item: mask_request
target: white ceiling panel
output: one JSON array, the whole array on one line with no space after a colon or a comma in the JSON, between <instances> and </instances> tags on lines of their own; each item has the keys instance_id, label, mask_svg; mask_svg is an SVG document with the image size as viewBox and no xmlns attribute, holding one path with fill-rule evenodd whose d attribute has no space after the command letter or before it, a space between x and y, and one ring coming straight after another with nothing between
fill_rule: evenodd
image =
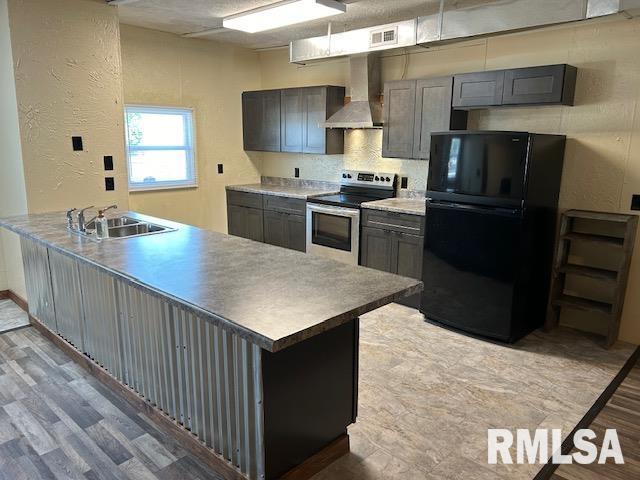
<instances>
[{"instance_id":1,"label":"white ceiling panel","mask_svg":"<svg viewBox=\"0 0 640 480\"><path fill-rule=\"evenodd\" d=\"M118 6L119 14L122 23L179 34L192 33L222 27L222 18L227 16L274 3L274 0L138 0ZM439 0L352 0L342 2L347 4L347 12L331 18L333 31L337 32L398 21L436 12L439 7ZM326 33L328 21L325 19L254 34L228 30L201 37L213 40L235 43L251 48L264 48L285 45L296 39L322 35Z\"/></svg>"}]
</instances>

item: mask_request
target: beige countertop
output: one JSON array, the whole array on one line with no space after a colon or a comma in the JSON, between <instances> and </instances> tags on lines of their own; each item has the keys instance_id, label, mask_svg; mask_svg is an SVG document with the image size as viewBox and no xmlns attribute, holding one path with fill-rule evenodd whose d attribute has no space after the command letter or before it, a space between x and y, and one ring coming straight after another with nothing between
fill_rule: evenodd
<instances>
[{"instance_id":1,"label":"beige countertop","mask_svg":"<svg viewBox=\"0 0 640 480\"><path fill-rule=\"evenodd\" d=\"M226 187L227 190L268 195L279 196L302 199L306 199L312 196L327 194L334 194L339 193L339 185L334 188L313 186L295 185L280 185L260 183L255 184L231 185Z\"/></svg>"},{"instance_id":2,"label":"beige countertop","mask_svg":"<svg viewBox=\"0 0 640 480\"><path fill-rule=\"evenodd\" d=\"M424 216L426 212L426 198L404 198L396 197L387 199L372 201L363 203L361 207L365 208L386 211Z\"/></svg>"},{"instance_id":3,"label":"beige countertop","mask_svg":"<svg viewBox=\"0 0 640 480\"><path fill-rule=\"evenodd\" d=\"M269 351L277 351L344 323L367 312L422 290L420 281L358 266L349 265L326 258L311 255L131 212L125 214L144 221L172 227L174 231L154 235L108 240L98 242L84 238L67 230L64 212L18 216L0 220L0 226L7 228L31 240L95 266L124 281L174 302L219 326L232 331Z\"/></svg>"}]
</instances>

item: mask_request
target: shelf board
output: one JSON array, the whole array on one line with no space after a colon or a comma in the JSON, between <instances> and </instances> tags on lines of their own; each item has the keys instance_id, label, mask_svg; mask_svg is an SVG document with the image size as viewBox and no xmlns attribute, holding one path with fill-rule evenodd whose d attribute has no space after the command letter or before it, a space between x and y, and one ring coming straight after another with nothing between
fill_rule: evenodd
<instances>
[{"instance_id":1,"label":"shelf board","mask_svg":"<svg viewBox=\"0 0 640 480\"><path fill-rule=\"evenodd\" d=\"M563 294L553 301L554 306L567 307L585 311L593 311L606 314L611 314L612 310L612 305L609 303L597 301L565 294Z\"/></svg>"},{"instance_id":2,"label":"shelf board","mask_svg":"<svg viewBox=\"0 0 640 480\"><path fill-rule=\"evenodd\" d=\"M615 271L600 268L571 264L567 264L560 267L558 270L563 273L583 276L605 281L612 283L616 283L618 273Z\"/></svg>"},{"instance_id":3,"label":"shelf board","mask_svg":"<svg viewBox=\"0 0 640 480\"><path fill-rule=\"evenodd\" d=\"M625 223L629 221L634 218L634 215L621 214L613 213L590 211L574 210L569 210L565 212L565 216L572 218L579 218L584 219L606 221L620 223Z\"/></svg>"},{"instance_id":4,"label":"shelf board","mask_svg":"<svg viewBox=\"0 0 640 480\"><path fill-rule=\"evenodd\" d=\"M566 234L561 237L563 240L576 241L595 243L602 245L607 245L617 247L622 247L624 242L623 238L607 236L605 235L590 234L582 233L572 232Z\"/></svg>"}]
</instances>

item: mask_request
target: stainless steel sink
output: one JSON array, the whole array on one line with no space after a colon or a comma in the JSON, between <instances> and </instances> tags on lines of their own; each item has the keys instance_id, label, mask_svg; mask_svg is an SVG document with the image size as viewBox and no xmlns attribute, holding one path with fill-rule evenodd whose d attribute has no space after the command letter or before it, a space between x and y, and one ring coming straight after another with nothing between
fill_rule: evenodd
<instances>
[{"instance_id":1,"label":"stainless steel sink","mask_svg":"<svg viewBox=\"0 0 640 480\"><path fill-rule=\"evenodd\" d=\"M122 216L121 217L107 218L108 228L117 227L128 225L140 224L141 221L130 217ZM95 230L96 226L95 225L95 219L86 225L87 230Z\"/></svg>"},{"instance_id":2,"label":"stainless steel sink","mask_svg":"<svg viewBox=\"0 0 640 480\"><path fill-rule=\"evenodd\" d=\"M153 233L158 233L170 230L169 228L158 225L146 223L141 223L137 224L109 228L109 238L119 238L143 235Z\"/></svg>"},{"instance_id":3,"label":"stainless steel sink","mask_svg":"<svg viewBox=\"0 0 640 480\"><path fill-rule=\"evenodd\" d=\"M109 235L110 237L104 240L128 238L174 231L177 229L143 221L135 218L124 216L107 219ZM93 240L98 241L95 232L95 220L87 223L85 232L81 232L74 229L72 232Z\"/></svg>"}]
</instances>

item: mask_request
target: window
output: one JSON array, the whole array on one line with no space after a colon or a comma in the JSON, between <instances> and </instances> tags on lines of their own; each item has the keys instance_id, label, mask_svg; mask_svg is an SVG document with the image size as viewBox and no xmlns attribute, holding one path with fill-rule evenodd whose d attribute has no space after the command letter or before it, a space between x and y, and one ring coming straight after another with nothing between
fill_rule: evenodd
<instances>
[{"instance_id":1,"label":"window","mask_svg":"<svg viewBox=\"0 0 640 480\"><path fill-rule=\"evenodd\" d=\"M125 113L129 184L130 190L146 190L197 186L197 181L193 140L193 112L189 109L141 106L126 106Z\"/></svg>"}]
</instances>

